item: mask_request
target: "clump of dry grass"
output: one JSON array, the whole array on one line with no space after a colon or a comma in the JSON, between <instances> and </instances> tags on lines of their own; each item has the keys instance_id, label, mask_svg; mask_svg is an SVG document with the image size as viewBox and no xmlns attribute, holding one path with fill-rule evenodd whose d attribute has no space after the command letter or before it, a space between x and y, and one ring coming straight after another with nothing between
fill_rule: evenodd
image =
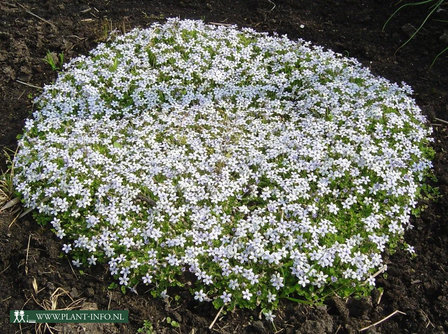
<instances>
[{"instance_id":1,"label":"clump of dry grass","mask_svg":"<svg viewBox=\"0 0 448 334\"><path fill-rule=\"evenodd\" d=\"M9 152L4 149L3 154L7 164L7 169L0 174L0 208L1 206L0 212L13 207L21 201L18 199L14 198L14 188L13 184L14 172L14 168L13 159L16 152L14 151Z\"/></svg>"},{"instance_id":2,"label":"clump of dry grass","mask_svg":"<svg viewBox=\"0 0 448 334\"><path fill-rule=\"evenodd\" d=\"M51 311L63 311L79 309L81 308L85 300L85 298L74 299L67 290L63 289L62 287L58 287L49 297L40 301L36 298L34 294L32 296L34 302L44 310ZM54 327L53 327L48 323L37 323L35 329L37 334L44 333L57 333ZM36 281L33 282L33 288L36 295L39 292Z\"/></svg>"},{"instance_id":3,"label":"clump of dry grass","mask_svg":"<svg viewBox=\"0 0 448 334\"><path fill-rule=\"evenodd\" d=\"M22 206L20 205L21 201L19 197L16 195L14 186L13 182L14 176L14 158L17 151L7 150L3 150L3 155L6 162L7 168L0 173L0 214L7 211L14 217L8 227L10 227L20 218L27 214L32 210L28 209L24 211Z\"/></svg>"}]
</instances>

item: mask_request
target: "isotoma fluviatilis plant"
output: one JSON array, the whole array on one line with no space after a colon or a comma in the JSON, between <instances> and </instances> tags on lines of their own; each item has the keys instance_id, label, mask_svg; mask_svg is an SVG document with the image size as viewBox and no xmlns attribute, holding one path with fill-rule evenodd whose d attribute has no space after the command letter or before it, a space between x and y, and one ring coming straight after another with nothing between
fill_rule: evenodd
<instances>
[{"instance_id":1,"label":"isotoma fluviatilis plant","mask_svg":"<svg viewBox=\"0 0 448 334\"><path fill-rule=\"evenodd\" d=\"M262 307L270 320L279 300L285 297L308 301L320 300L330 294L364 293L374 285L374 273L383 266L382 253L401 243L424 178L430 167L429 130L408 86L393 84L383 78L374 76L357 62L308 43L246 29L209 25L199 21L172 19L163 24L156 23L146 29L137 29L97 47L87 55L72 60L36 101L36 112L27 120L15 160L15 185L27 207L37 209L37 221L50 223L58 237L64 240L63 251L71 254L75 266L108 262L111 274L126 288L146 283L162 295L168 287L190 281L195 300L214 300L215 306Z\"/></svg>"}]
</instances>

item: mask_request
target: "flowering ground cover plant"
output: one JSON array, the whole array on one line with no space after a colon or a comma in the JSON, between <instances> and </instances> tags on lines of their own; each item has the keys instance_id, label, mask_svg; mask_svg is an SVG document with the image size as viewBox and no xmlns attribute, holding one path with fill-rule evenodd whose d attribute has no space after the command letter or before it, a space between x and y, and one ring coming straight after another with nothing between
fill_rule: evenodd
<instances>
[{"instance_id":1,"label":"flowering ground cover plant","mask_svg":"<svg viewBox=\"0 0 448 334\"><path fill-rule=\"evenodd\" d=\"M35 208L37 222L50 222L58 237L64 240L63 252L70 254L76 267L107 261L111 273L123 287L134 289L139 284L148 284L161 295L169 286L186 284L188 271L195 276L190 289L198 301L213 300L215 307L261 307L269 320L281 297L310 302L321 300L331 294L344 295L369 291L375 284L374 274L384 265L382 253L403 243L403 236L431 165L430 132L419 109L410 97L411 89L374 76L356 61L304 42L233 27L207 25L200 21L170 19L164 24L154 24L148 29L138 29L100 45L89 54L72 60L36 101L36 112L27 120L15 160L15 185L26 207Z\"/></svg>"}]
</instances>

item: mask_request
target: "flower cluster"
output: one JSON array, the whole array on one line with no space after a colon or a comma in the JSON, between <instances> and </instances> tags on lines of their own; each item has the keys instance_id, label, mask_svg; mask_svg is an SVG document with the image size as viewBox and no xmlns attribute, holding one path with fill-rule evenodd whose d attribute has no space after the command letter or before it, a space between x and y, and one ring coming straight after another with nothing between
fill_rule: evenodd
<instances>
[{"instance_id":1,"label":"flower cluster","mask_svg":"<svg viewBox=\"0 0 448 334\"><path fill-rule=\"evenodd\" d=\"M431 166L428 144L430 132L419 109L410 97L411 89L404 84L400 86L373 75L356 61L308 43L246 29L209 25L199 21L170 19L164 24L155 23L149 29L137 29L97 47L88 55L73 59L37 100L33 117L27 120L15 160L15 187L22 195L25 206L37 209L38 219L50 222L57 236L64 240L63 251L72 255L75 267L107 262L111 272L122 286L133 288L138 284L149 284L162 294L170 285L183 283L192 276L194 298L200 301L213 300L216 306L263 307L270 318L280 297L316 300L330 293L357 292L374 285L374 273L383 266L382 252L401 241L417 199L421 183Z\"/></svg>"}]
</instances>

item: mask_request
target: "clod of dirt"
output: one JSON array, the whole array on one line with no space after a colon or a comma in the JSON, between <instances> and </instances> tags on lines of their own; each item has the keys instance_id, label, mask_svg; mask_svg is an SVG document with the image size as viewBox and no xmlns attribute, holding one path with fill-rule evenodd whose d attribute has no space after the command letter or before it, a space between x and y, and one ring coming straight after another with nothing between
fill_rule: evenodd
<instances>
[{"instance_id":1,"label":"clod of dirt","mask_svg":"<svg viewBox=\"0 0 448 334\"><path fill-rule=\"evenodd\" d=\"M15 70L8 66L7 65L4 69L3 67L3 72L7 80L14 80L16 79L16 75Z\"/></svg>"},{"instance_id":2,"label":"clod of dirt","mask_svg":"<svg viewBox=\"0 0 448 334\"><path fill-rule=\"evenodd\" d=\"M13 61L15 64L20 63L24 61L29 61L30 53L28 48L25 42L21 41L13 41L12 49L14 53L15 57Z\"/></svg>"},{"instance_id":3,"label":"clod of dirt","mask_svg":"<svg viewBox=\"0 0 448 334\"><path fill-rule=\"evenodd\" d=\"M265 327L264 326L263 322L259 320L256 321L255 321L249 326L249 330L251 330L255 333L265 333L267 332Z\"/></svg>"},{"instance_id":4,"label":"clod of dirt","mask_svg":"<svg viewBox=\"0 0 448 334\"><path fill-rule=\"evenodd\" d=\"M448 31L444 31L444 32L439 38L439 40L446 44L448 44Z\"/></svg>"},{"instance_id":5,"label":"clod of dirt","mask_svg":"<svg viewBox=\"0 0 448 334\"><path fill-rule=\"evenodd\" d=\"M73 287L70 292L71 297L75 299L79 297L80 295L78 291L75 287Z\"/></svg>"},{"instance_id":6,"label":"clod of dirt","mask_svg":"<svg viewBox=\"0 0 448 334\"><path fill-rule=\"evenodd\" d=\"M333 297L331 300L332 303L335 308L342 317L344 321L345 322L349 322L349 311L345 303L341 299L337 297Z\"/></svg>"},{"instance_id":7,"label":"clod of dirt","mask_svg":"<svg viewBox=\"0 0 448 334\"><path fill-rule=\"evenodd\" d=\"M415 33L416 29L412 24L408 23L405 23L401 28L402 32L403 32L408 36L406 37L410 37Z\"/></svg>"},{"instance_id":8,"label":"clod of dirt","mask_svg":"<svg viewBox=\"0 0 448 334\"><path fill-rule=\"evenodd\" d=\"M300 329L296 331L296 334L305 334L309 333L322 334L331 333L331 331L327 331L327 326L322 321L314 320L307 320Z\"/></svg>"},{"instance_id":9,"label":"clod of dirt","mask_svg":"<svg viewBox=\"0 0 448 334\"><path fill-rule=\"evenodd\" d=\"M87 296L90 297L94 296L95 294L95 292L93 288L87 288L86 293Z\"/></svg>"},{"instance_id":10,"label":"clod of dirt","mask_svg":"<svg viewBox=\"0 0 448 334\"><path fill-rule=\"evenodd\" d=\"M359 318L363 318L368 315L367 314L370 309L372 309L372 302L370 296L369 298L361 299L353 299L353 298L348 301L347 306L348 307L350 316Z\"/></svg>"}]
</instances>

